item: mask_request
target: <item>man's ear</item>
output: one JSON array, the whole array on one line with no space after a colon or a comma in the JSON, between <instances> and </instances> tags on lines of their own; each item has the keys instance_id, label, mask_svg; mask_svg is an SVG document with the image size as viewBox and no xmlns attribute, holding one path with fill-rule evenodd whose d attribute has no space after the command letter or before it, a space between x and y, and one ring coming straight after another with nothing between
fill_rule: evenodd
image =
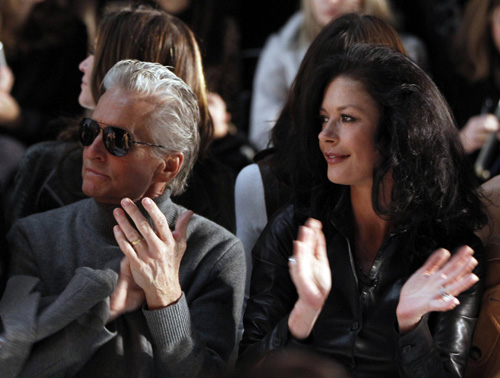
<instances>
[{"instance_id":1,"label":"man's ear","mask_svg":"<svg viewBox=\"0 0 500 378\"><path fill-rule=\"evenodd\" d=\"M162 162L157 169L156 174L157 181L162 182L169 182L176 177L179 172L181 168L183 163L184 157L183 153L179 152L165 156Z\"/></svg>"}]
</instances>

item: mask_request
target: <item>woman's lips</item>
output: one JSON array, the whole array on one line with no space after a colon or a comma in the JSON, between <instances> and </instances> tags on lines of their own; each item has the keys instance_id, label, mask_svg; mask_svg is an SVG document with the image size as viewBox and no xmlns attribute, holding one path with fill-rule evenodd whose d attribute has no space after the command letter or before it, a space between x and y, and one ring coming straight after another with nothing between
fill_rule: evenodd
<instances>
[{"instance_id":1,"label":"woman's lips","mask_svg":"<svg viewBox=\"0 0 500 378\"><path fill-rule=\"evenodd\" d=\"M339 163L343 161L350 156L348 155L346 155L334 153L325 153L324 155L326 159L328 164L335 164Z\"/></svg>"}]
</instances>

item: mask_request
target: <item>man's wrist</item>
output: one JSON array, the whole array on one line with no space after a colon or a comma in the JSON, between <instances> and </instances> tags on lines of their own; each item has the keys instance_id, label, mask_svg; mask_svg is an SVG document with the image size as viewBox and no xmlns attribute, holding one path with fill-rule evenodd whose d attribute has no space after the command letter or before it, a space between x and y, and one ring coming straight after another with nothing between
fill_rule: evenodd
<instances>
[{"instance_id":1,"label":"man's wrist","mask_svg":"<svg viewBox=\"0 0 500 378\"><path fill-rule=\"evenodd\" d=\"M182 292L179 287L178 290L166 292L158 292L150 294L151 295L146 294L146 302L149 310L155 310L169 306L174 304L178 302L182 296Z\"/></svg>"}]
</instances>

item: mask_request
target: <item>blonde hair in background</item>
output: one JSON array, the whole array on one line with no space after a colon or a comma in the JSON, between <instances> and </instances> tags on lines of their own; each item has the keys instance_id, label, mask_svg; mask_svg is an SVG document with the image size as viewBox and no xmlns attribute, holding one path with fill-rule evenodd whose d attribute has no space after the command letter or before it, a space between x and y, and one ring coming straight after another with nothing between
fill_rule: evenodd
<instances>
[{"instance_id":1,"label":"blonde hair in background","mask_svg":"<svg viewBox=\"0 0 500 378\"><path fill-rule=\"evenodd\" d=\"M395 22L394 16L390 7L388 0L361 0L362 5L360 13L375 16L391 24ZM322 27L314 17L312 6L312 0L301 0L301 8L304 15L304 20L301 33L307 40L311 41L318 35L322 28Z\"/></svg>"},{"instance_id":2,"label":"blonde hair in background","mask_svg":"<svg viewBox=\"0 0 500 378\"><path fill-rule=\"evenodd\" d=\"M476 82L487 78L491 73L491 61L490 50L493 44L491 34L491 18L494 8L500 5L500 0L472 0L466 5L464 16L455 38L453 47L459 72L472 82Z\"/></svg>"}]
</instances>

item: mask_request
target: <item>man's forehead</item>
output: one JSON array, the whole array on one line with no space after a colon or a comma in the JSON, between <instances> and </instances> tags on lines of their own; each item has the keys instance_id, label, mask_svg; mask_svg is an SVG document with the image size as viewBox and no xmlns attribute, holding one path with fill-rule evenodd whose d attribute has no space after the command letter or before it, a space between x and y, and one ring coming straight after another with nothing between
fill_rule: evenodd
<instances>
[{"instance_id":1,"label":"man's forehead","mask_svg":"<svg viewBox=\"0 0 500 378\"><path fill-rule=\"evenodd\" d=\"M97 121L105 124L123 128L131 132L147 127L149 117L154 108L151 100L145 96L120 88L111 88L102 95L97 104L92 117Z\"/></svg>"}]
</instances>

